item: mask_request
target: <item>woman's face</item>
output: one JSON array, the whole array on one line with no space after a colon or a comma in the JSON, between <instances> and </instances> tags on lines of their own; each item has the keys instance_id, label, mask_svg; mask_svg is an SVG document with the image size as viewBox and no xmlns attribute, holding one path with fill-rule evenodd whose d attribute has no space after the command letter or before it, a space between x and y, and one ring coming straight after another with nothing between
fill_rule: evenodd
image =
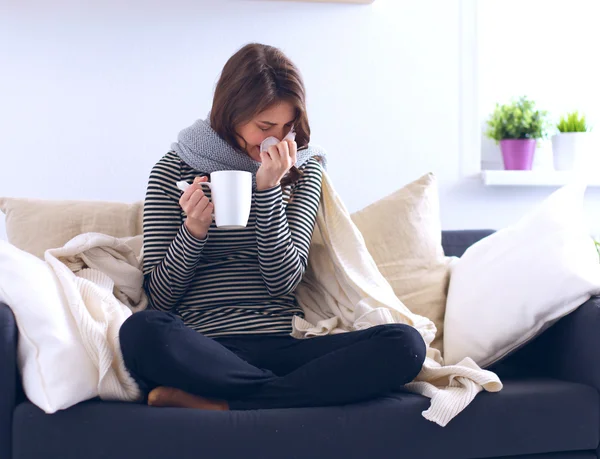
<instances>
[{"instance_id":1,"label":"woman's face","mask_svg":"<svg viewBox=\"0 0 600 459\"><path fill-rule=\"evenodd\" d=\"M260 156L260 145L265 138L273 136L281 140L287 135L291 128L295 117L295 108L289 102L283 101L267 109L260 113L249 122L239 127L237 131L241 147L247 143L246 152L254 161L261 161Z\"/></svg>"}]
</instances>

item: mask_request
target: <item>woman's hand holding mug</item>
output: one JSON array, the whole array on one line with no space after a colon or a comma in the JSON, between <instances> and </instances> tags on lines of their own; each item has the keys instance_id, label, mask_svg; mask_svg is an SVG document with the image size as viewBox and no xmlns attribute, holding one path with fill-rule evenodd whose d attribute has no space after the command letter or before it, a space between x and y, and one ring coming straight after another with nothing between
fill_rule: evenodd
<instances>
[{"instance_id":1,"label":"woman's hand holding mug","mask_svg":"<svg viewBox=\"0 0 600 459\"><path fill-rule=\"evenodd\" d=\"M203 192L201 183L209 181L207 177L196 177L193 184L187 188L181 196L179 203L182 208L185 212L187 216L184 224L191 234L198 239L205 239L213 219L213 205Z\"/></svg>"},{"instance_id":2,"label":"woman's hand holding mug","mask_svg":"<svg viewBox=\"0 0 600 459\"><path fill-rule=\"evenodd\" d=\"M223 229L243 228L247 226L252 204L252 173L244 171L224 170L210 173L210 183L207 177L196 177L192 185L183 180L176 183L177 187L183 191L179 204L186 213L187 217L185 224L189 231L197 238L204 239L209 231L213 218L217 227ZM204 187L210 188L210 201L201 189Z\"/></svg>"}]
</instances>

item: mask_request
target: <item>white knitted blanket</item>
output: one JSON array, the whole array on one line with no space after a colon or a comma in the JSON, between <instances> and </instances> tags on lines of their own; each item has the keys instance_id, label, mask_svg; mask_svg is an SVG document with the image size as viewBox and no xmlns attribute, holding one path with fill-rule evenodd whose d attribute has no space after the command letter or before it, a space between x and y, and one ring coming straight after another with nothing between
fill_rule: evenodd
<instances>
[{"instance_id":1,"label":"white knitted blanket","mask_svg":"<svg viewBox=\"0 0 600 459\"><path fill-rule=\"evenodd\" d=\"M85 233L75 237L61 248L50 249L45 252L45 260L54 271L87 353L89 357L98 370L98 383L97 392L102 400L136 401L141 398L140 390L125 368L120 348L118 335L121 324L133 313L143 309L147 306L147 298L143 290L143 275L141 269L142 236L127 238L118 238L98 233Z\"/></svg>"}]
</instances>

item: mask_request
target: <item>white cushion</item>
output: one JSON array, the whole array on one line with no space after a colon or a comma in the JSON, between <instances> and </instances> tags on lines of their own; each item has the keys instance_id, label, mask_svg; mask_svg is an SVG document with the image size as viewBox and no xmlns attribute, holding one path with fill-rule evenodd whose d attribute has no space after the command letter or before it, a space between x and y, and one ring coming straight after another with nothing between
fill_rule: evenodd
<instances>
[{"instance_id":1,"label":"white cushion","mask_svg":"<svg viewBox=\"0 0 600 459\"><path fill-rule=\"evenodd\" d=\"M18 356L18 363L21 374L25 393L32 402L47 413L53 413L58 410L67 408L77 403L97 396L98 372L86 352L55 275L47 263L5 241L0 241L0 301L7 304L13 310L19 331Z\"/></svg>"},{"instance_id":2,"label":"white cushion","mask_svg":"<svg viewBox=\"0 0 600 459\"><path fill-rule=\"evenodd\" d=\"M480 367L487 367L526 343L559 319L573 311L593 295L600 293L600 267L598 254L584 222L583 201L585 186L573 184L556 191L533 212L514 225L499 231L473 245L453 267L449 287L444 328L444 358L446 364L454 364L466 357L471 357Z\"/></svg>"}]
</instances>

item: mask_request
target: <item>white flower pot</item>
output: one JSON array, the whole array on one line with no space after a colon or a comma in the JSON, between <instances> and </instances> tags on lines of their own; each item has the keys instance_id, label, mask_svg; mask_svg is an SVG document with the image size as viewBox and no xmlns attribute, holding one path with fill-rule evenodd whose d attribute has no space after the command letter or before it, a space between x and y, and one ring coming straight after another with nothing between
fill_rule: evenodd
<instances>
[{"instance_id":1,"label":"white flower pot","mask_svg":"<svg viewBox=\"0 0 600 459\"><path fill-rule=\"evenodd\" d=\"M570 133L560 133L552 137L552 146L554 161L554 168L558 171L584 170L592 166L593 154L592 137L589 132L574 132Z\"/></svg>"}]
</instances>

